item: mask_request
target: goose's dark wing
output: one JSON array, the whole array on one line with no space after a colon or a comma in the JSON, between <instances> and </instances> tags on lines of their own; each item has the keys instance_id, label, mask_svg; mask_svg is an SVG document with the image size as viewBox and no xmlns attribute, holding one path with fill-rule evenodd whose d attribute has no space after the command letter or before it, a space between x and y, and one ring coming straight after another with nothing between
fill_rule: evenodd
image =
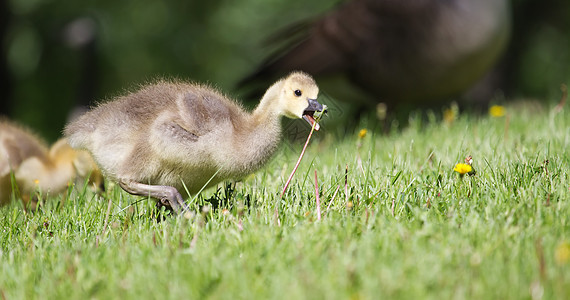
<instances>
[{"instance_id":1,"label":"goose's dark wing","mask_svg":"<svg viewBox=\"0 0 570 300\"><path fill-rule=\"evenodd\" d=\"M433 1L423 0L408 1L386 0L356 0L347 2L318 19L301 22L293 25L279 32L270 41L286 40L285 45L268 58L258 69L239 83L240 87L261 78L268 79L273 79L294 70L301 70L313 75L317 75L348 71L356 65L364 48L371 49L378 49L385 47L390 38L389 33L406 35L405 28L419 16L431 13ZM392 44L393 48L398 48L402 45Z\"/></svg>"}]
</instances>

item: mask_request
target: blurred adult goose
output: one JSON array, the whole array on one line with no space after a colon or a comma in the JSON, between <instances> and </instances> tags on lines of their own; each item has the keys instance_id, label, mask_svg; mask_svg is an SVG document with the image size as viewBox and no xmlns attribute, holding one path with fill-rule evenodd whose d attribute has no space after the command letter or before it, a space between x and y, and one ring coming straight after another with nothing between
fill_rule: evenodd
<instances>
[{"instance_id":1,"label":"blurred adult goose","mask_svg":"<svg viewBox=\"0 0 570 300\"><path fill-rule=\"evenodd\" d=\"M215 90L206 86L192 83L163 81L145 86L135 92L98 106L66 126L65 133L72 146L90 151L104 173L110 179L116 181L128 193L155 198L178 213L187 209L180 192L196 193L202 188L214 185L226 179L240 178L260 168L273 154L278 144L281 130L280 117L285 116L292 118L303 118L312 125L315 123L314 112L323 110L323 106L316 100L319 90L312 77L304 73L295 72L273 84L265 93L256 109L252 113L247 112L239 105Z\"/></svg>"},{"instance_id":2,"label":"blurred adult goose","mask_svg":"<svg viewBox=\"0 0 570 300\"><path fill-rule=\"evenodd\" d=\"M363 100L391 103L427 104L463 93L477 82L495 63L506 46L510 30L510 9L508 0L351 0L320 18L313 21L295 25L284 31L275 40L285 41L286 45L275 55L270 57L252 74L242 81L241 85L253 83L294 70L301 70L312 74L320 80L322 88L339 99L352 102L357 94ZM356 93L346 95L347 87L351 87ZM352 82L352 86L338 83Z\"/></svg>"},{"instance_id":3,"label":"blurred adult goose","mask_svg":"<svg viewBox=\"0 0 570 300\"><path fill-rule=\"evenodd\" d=\"M39 138L26 129L6 120L0 120L0 205L6 204L10 201L12 192L12 172L23 201L27 204L35 191L41 191L45 193L54 194L60 193L65 190L70 182L76 179L81 180L89 176L92 183L98 187L102 185L102 178L95 163L88 152L75 150L68 144L66 139L60 139L50 148Z\"/></svg>"}]
</instances>

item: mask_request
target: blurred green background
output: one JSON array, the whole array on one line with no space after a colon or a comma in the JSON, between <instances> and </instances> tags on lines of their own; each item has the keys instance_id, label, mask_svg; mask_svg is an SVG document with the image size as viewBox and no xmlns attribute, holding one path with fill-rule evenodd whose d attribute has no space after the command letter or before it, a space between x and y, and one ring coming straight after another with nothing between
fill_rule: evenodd
<instances>
[{"instance_id":1,"label":"blurred green background","mask_svg":"<svg viewBox=\"0 0 570 300\"><path fill-rule=\"evenodd\" d=\"M241 97L234 89L236 82L251 72L273 50L263 43L273 33L293 22L319 16L342 1L318 0L247 0L175 1L127 0L121 1L99 0L74 1L68 0L11 0L0 3L0 26L2 42L2 59L0 67L2 112L33 129L50 141L58 138L74 103L104 100L156 77L175 77L208 82L236 97ZM507 98L529 97L543 99L560 98L559 84L570 82L570 0L513 0L513 38L504 61L507 70L504 91Z\"/></svg>"}]
</instances>

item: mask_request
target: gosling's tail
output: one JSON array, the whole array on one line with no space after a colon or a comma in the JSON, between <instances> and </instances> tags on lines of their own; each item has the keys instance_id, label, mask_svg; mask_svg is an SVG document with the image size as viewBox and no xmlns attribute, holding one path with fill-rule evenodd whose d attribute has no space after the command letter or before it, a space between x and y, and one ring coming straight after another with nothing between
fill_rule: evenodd
<instances>
[{"instance_id":1,"label":"gosling's tail","mask_svg":"<svg viewBox=\"0 0 570 300\"><path fill-rule=\"evenodd\" d=\"M68 140L70 146L76 149L87 149L92 143L91 136L95 128L94 124L90 122L85 122L86 120L85 115L83 115L65 126L64 135Z\"/></svg>"}]
</instances>

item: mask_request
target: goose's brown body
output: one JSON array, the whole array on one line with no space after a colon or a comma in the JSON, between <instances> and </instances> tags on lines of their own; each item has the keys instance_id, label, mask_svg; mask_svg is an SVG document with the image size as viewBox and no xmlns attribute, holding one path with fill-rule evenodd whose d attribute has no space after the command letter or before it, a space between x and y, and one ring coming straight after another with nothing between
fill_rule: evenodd
<instances>
[{"instance_id":1,"label":"goose's brown body","mask_svg":"<svg viewBox=\"0 0 570 300\"><path fill-rule=\"evenodd\" d=\"M135 92L98 106L67 126L65 132L72 146L89 150L103 171L110 179L120 182L122 187L130 193L141 195L145 194L171 201L173 187L178 192L196 193L211 179L210 186L226 179L239 178L256 170L268 160L276 149L280 136L280 115L302 118L311 101L315 101L319 90L311 77L303 73L294 73L269 88L258 107L250 114L234 101L207 86L181 82L160 82L146 86ZM299 91L304 95L296 96L294 91Z\"/></svg>"},{"instance_id":2,"label":"goose's brown body","mask_svg":"<svg viewBox=\"0 0 570 300\"><path fill-rule=\"evenodd\" d=\"M494 65L507 45L510 29L510 2L506 0L416 0L409 1L379 0L345 0L338 8L311 22L291 27L291 31L279 38L280 43L289 38L291 47L285 47L281 53L271 57L253 74L243 81L266 80L295 69L303 70L321 78L331 80L331 84L326 86L328 92L342 100L354 102L355 97L345 97L347 88L342 79L347 78L366 95L365 99L376 102L426 104L437 102L464 92L472 86Z\"/></svg>"}]
</instances>

